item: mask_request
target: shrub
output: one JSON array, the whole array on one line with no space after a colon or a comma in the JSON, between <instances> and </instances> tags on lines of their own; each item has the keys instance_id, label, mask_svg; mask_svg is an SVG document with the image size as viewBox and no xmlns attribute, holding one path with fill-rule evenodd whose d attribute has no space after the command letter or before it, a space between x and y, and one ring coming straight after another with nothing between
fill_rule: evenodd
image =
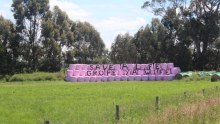
<instances>
[{"instance_id":1,"label":"shrub","mask_svg":"<svg viewBox=\"0 0 220 124\"><path fill-rule=\"evenodd\" d=\"M25 78L21 75L14 75L7 81L12 82L18 82L25 81Z\"/></svg>"},{"instance_id":2,"label":"shrub","mask_svg":"<svg viewBox=\"0 0 220 124\"><path fill-rule=\"evenodd\" d=\"M32 73L28 73L20 74L16 74L12 76L8 79L9 82L13 82L26 81L44 81L48 80L46 81L50 80L48 81L60 80L64 80L64 74L61 72L52 73L42 72L36 72Z\"/></svg>"},{"instance_id":3,"label":"shrub","mask_svg":"<svg viewBox=\"0 0 220 124\"><path fill-rule=\"evenodd\" d=\"M188 75L183 75L183 78L187 78L191 76Z\"/></svg>"},{"instance_id":4,"label":"shrub","mask_svg":"<svg viewBox=\"0 0 220 124\"><path fill-rule=\"evenodd\" d=\"M175 77L175 79L180 80L184 77L180 74L176 74Z\"/></svg>"},{"instance_id":5,"label":"shrub","mask_svg":"<svg viewBox=\"0 0 220 124\"><path fill-rule=\"evenodd\" d=\"M36 77L32 80L35 81L43 81L43 78L41 77Z\"/></svg>"},{"instance_id":6,"label":"shrub","mask_svg":"<svg viewBox=\"0 0 220 124\"><path fill-rule=\"evenodd\" d=\"M211 82L213 82L220 81L220 76L219 76L215 74L216 75L212 75L211 78Z\"/></svg>"},{"instance_id":7,"label":"shrub","mask_svg":"<svg viewBox=\"0 0 220 124\"><path fill-rule=\"evenodd\" d=\"M44 80L47 80L52 81L56 80L56 77L53 75L49 75L45 76Z\"/></svg>"}]
</instances>

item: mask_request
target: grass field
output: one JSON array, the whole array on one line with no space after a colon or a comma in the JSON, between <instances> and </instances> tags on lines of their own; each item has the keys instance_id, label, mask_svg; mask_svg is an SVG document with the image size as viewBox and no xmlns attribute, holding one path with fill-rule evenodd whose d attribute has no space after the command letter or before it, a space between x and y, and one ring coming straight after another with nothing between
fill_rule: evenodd
<instances>
[{"instance_id":1,"label":"grass field","mask_svg":"<svg viewBox=\"0 0 220 124\"><path fill-rule=\"evenodd\" d=\"M220 82L212 82L205 80L199 81L178 80L172 81L140 82L136 81L132 82L122 82L84 83L72 83L61 81L15 82L0 83L0 123L5 124L43 124L45 120L49 120L51 124L83 124L90 123L94 124L101 123L115 123L115 105L120 105L121 117L121 123L140 123L155 110L153 108L156 95L161 97L161 112L167 106L171 104L180 105L179 101L184 104L183 97L177 97L179 96L183 96L183 92L187 91L187 94L199 92L203 89L212 89L216 86L220 86Z\"/></svg>"}]
</instances>

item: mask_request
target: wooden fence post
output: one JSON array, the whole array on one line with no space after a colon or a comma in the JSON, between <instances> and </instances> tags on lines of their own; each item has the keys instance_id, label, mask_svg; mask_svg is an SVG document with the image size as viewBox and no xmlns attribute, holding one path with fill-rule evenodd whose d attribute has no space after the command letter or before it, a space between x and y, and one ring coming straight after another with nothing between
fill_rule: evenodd
<instances>
[{"instance_id":1,"label":"wooden fence post","mask_svg":"<svg viewBox=\"0 0 220 124\"><path fill-rule=\"evenodd\" d=\"M50 124L50 123L47 119L44 124Z\"/></svg>"},{"instance_id":2,"label":"wooden fence post","mask_svg":"<svg viewBox=\"0 0 220 124\"><path fill-rule=\"evenodd\" d=\"M205 89L202 89L203 96L205 96Z\"/></svg>"},{"instance_id":3,"label":"wooden fence post","mask_svg":"<svg viewBox=\"0 0 220 124\"><path fill-rule=\"evenodd\" d=\"M116 105L116 121L119 121L120 119L120 112L119 105Z\"/></svg>"},{"instance_id":4,"label":"wooden fence post","mask_svg":"<svg viewBox=\"0 0 220 124\"><path fill-rule=\"evenodd\" d=\"M156 96L156 102L155 106L157 111L159 110L159 106L160 102L159 96Z\"/></svg>"},{"instance_id":5,"label":"wooden fence post","mask_svg":"<svg viewBox=\"0 0 220 124\"><path fill-rule=\"evenodd\" d=\"M187 95L187 92L184 92L184 96L186 99Z\"/></svg>"}]
</instances>

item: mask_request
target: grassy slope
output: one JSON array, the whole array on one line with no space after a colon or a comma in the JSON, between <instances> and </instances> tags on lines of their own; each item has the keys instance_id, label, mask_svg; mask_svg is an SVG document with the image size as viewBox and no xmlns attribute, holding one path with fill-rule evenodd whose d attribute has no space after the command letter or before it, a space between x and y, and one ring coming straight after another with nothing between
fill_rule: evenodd
<instances>
[{"instance_id":1,"label":"grassy slope","mask_svg":"<svg viewBox=\"0 0 220 124\"><path fill-rule=\"evenodd\" d=\"M193 81L185 82L187 81L155 82L125 82L91 83L69 83L62 81L57 81L51 82L28 82L4 83L0 83L0 122L4 122L6 124L42 124L46 120L50 120L52 124L58 124L65 123L69 124L76 123L114 123L115 105L119 103L122 113L122 120L129 122L139 122L147 113L147 109L146 105L153 103L155 96L161 96L162 99L173 100L172 96L183 94L184 91L192 92L199 91L204 88L210 88L220 84L220 82L215 83L211 83L207 81Z\"/></svg>"}]
</instances>

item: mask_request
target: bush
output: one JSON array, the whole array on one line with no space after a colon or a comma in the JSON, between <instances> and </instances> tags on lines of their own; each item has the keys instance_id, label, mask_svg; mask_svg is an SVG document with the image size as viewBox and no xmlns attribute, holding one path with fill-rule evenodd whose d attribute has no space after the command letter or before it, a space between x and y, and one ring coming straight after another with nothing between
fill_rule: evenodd
<instances>
[{"instance_id":1,"label":"bush","mask_svg":"<svg viewBox=\"0 0 220 124\"><path fill-rule=\"evenodd\" d=\"M14 75L10 78L9 79L8 81L11 82L20 82L25 81L24 77L21 75Z\"/></svg>"},{"instance_id":2,"label":"bush","mask_svg":"<svg viewBox=\"0 0 220 124\"><path fill-rule=\"evenodd\" d=\"M41 72L35 72L33 73L28 73L20 74L16 74L12 76L7 80L10 82L14 82L29 81L49 81L60 80L64 80L64 76L65 77L63 73L62 75L62 72L51 73Z\"/></svg>"},{"instance_id":3,"label":"bush","mask_svg":"<svg viewBox=\"0 0 220 124\"><path fill-rule=\"evenodd\" d=\"M184 77L180 74L176 74L175 77L175 79L180 80Z\"/></svg>"},{"instance_id":4,"label":"bush","mask_svg":"<svg viewBox=\"0 0 220 124\"><path fill-rule=\"evenodd\" d=\"M48 76L44 77L44 80L47 80L52 81L57 80L56 76L52 75L46 75Z\"/></svg>"},{"instance_id":5,"label":"bush","mask_svg":"<svg viewBox=\"0 0 220 124\"><path fill-rule=\"evenodd\" d=\"M213 82L220 81L220 76L219 76L215 74L216 75L212 75L211 78L211 82Z\"/></svg>"}]
</instances>

